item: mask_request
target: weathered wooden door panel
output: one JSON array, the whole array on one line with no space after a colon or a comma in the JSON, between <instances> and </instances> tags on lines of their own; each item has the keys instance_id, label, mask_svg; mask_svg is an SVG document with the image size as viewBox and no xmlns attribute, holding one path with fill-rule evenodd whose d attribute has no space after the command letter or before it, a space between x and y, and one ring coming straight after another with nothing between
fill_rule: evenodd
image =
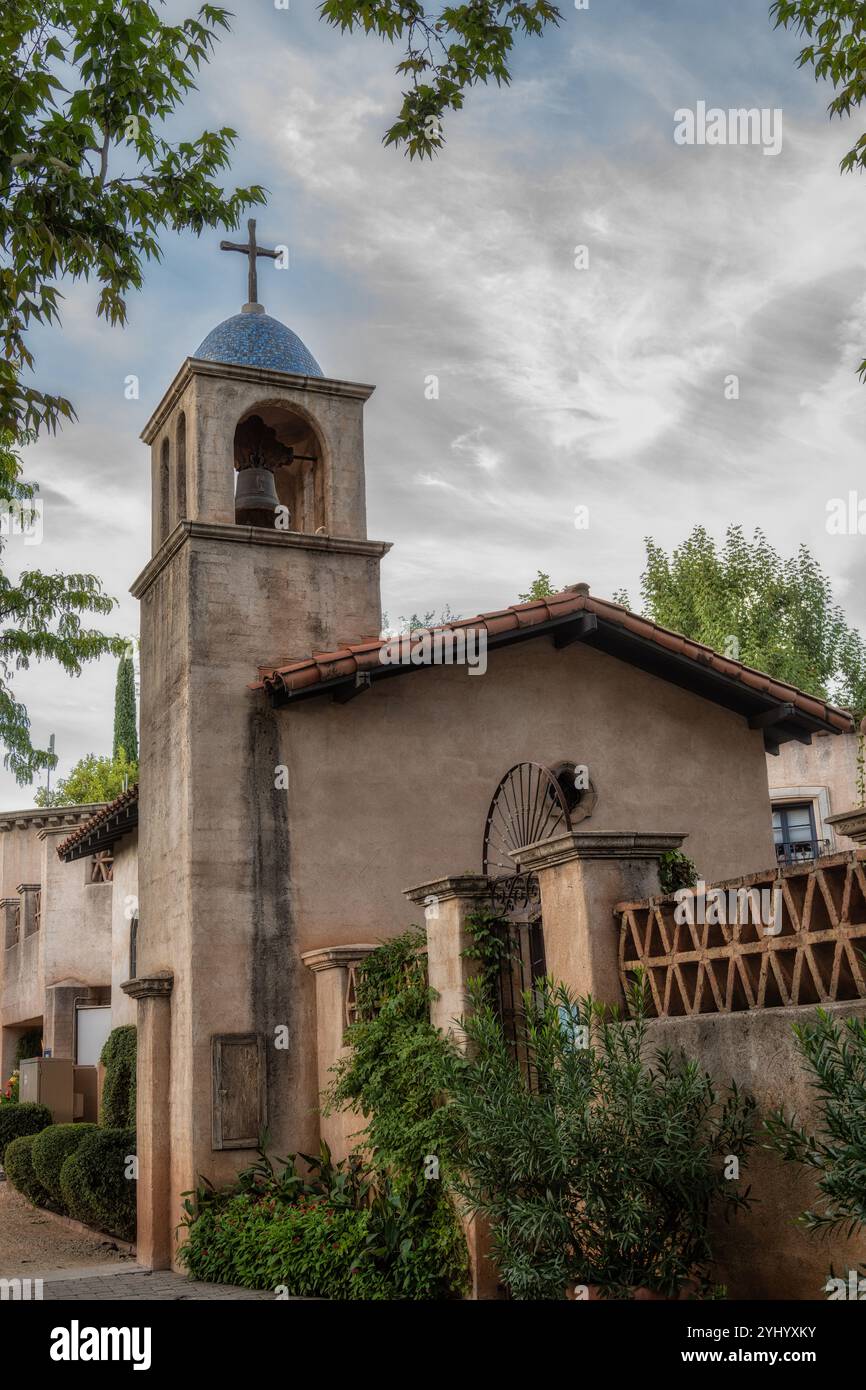
<instances>
[{"instance_id":1,"label":"weathered wooden door panel","mask_svg":"<svg viewBox=\"0 0 866 1390\"><path fill-rule=\"evenodd\" d=\"M212 1060L213 1076L213 1149L255 1148L267 1122L266 1103L266 1062L263 1039L255 1034L214 1035Z\"/></svg>"}]
</instances>

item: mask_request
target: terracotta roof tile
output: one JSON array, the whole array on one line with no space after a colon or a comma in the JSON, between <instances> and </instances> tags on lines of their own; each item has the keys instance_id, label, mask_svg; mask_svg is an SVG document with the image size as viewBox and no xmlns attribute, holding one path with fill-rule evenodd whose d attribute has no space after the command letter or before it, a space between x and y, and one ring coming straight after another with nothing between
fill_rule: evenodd
<instances>
[{"instance_id":1,"label":"terracotta roof tile","mask_svg":"<svg viewBox=\"0 0 866 1390\"><path fill-rule=\"evenodd\" d=\"M428 635L446 631L475 629L484 631L493 639L583 612L591 613L604 623L618 627L673 654L691 660L776 701L793 704L802 715L809 716L840 732L854 732L854 721L849 713L718 653L708 647L662 627L612 601L592 597L586 584L579 584L547 598L511 605L505 608L402 635L411 647ZM260 679L249 688L290 694L335 679L376 668L380 650L395 638L348 644L332 652L314 653L304 659L271 667L258 667Z\"/></svg>"},{"instance_id":2,"label":"terracotta roof tile","mask_svg":"<svg viewBox=\"0 0 866 1390\"><path fill-rule=\"evenodd\" d=\"M138 784L136 783L79 825L72 833L57 846L57 854L61 858L76 845L85 839L120 810L138 801Z\"/></svg>"}]
</instances>

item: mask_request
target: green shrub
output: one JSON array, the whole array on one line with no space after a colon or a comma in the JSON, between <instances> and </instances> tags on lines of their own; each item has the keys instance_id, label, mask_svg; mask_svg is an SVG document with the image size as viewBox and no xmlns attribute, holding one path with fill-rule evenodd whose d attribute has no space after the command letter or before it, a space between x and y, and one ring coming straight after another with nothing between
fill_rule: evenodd
<instances>
[{"instance_id":1,"label":"green shrub","mask_svg":"<svg viewBox=\"0 0 866 1390\"><path fill-rule=\"evenodd\" d=\"M490 1220L498 1266L513 1297L521 1299L565 1299L568 1285L598 1285L604 1297L629 1298L639 1286L673 1298L693 1281L709 1294L710 1216L715 1206L733 1211L749 1202L726 1167L729 1154L743 1167L753 1136L754 1101L732 1088L720 1099L709 1075L682 1053L649 1048L641 982L632 989L629 1002L635 1016L627 1020L589 999L577 1001L562 987L545 980L524 995L516 1049L481 991L479 1006L464 1022L472 1046L466 1066L456 1074L455 1101L465 1140L461 1155L463 1173L455 1183L470 1207Z\"/></svg>"},{"instance_id":2,"label":"green shrub","mask_svg":"<svg viewBox=\"0 0 866 1390\"><path fill-rule=\"evenodd\" d=\"M102 1096L102 1112L99 1122L107 1128L134 1128L136 1121L136 1028L132 1025L125 1025L112 1030L103 1047L100 1060L106 1070Z\"/></svg>"},{"instance_id":3,"label":"green shrub","mask_svg":"<svg viewBox=\"0 0 866 1390\"><path fill-rule=\"evenodd\" d=\"M696 886L699 878L694 862L679 850L671 850L662 854L659 863L659 878L662 895L673 894L679 890Z\"/></svg>"},{"instance_id":4,"label":"green shrub","mask_svg":"<svg viewBox=\"0 0 866 1390\"><path fill-rule=\"evenodd\" d=\"M463 1278L455 1279L454 1270L463 1271L466 1258L465 1243L443 1184L431 1181L420 1192L407 1185L399 1189L365 1167L357 1153L335 1164L325 1143L318 1158L301 1155L310 1170L304 1178L297 1173L293 1157L277 1168L261 1149L259 1160L239 1174L235 1188L219 1191L204 1186L195 1194L184 1194L188 1240L180 1249L181 1258L195 1277L265 1289L285 1285L291 1294L343 1299L428 1299L453 1297L462 1288Z\"/></svg>"},{"instance_id":5,"label":"green shrub","mask_svg":"<svg viewBox=\"0 0 866 1390\"><path fill-rule=\"evenodd\" d=\"M0 1164L4 1163L6 1146L13 1140L25 1135L34 1135L52 1124L52 1115L47 1106L30 1102L4 1104L0 1109Z\"/></svg>"},{"instance_id":6,"label":"green shrub","mask_svg":"<svg viewBox=\"0 0 866 1390\"><path fill-rule=\"evenodd\" d=\"M829 1234L842 1233L850 1239L866 1228L866 1122L863 1102L866 1098L866 1019L851 1017L843 1021L835 1019L822 1009L818 1009L815 1024L794 1026L797 1047L811 1075L812 1085L817 1093L820 1121L819 1134L811 1134L779 1108L765 1120L769 1147L785 1159L813 1172L820 1195L821 1209L809 1209L799 1217L800 1224L810 1231Z\"/></svg>"},{"instance_id":7,"label":"green shrub","mask_svg":"<svg viewBox=\"0 0 866 1390\"><path fill-rule=\"evenodd\" d=\"M63 1163L60 1172L60 1184L63 1204L71 1217L125 1240L134 1240L136 1225L136 1182L128 1174L130 1157L135 1154L135 1130L94 1127Z\"/></svg>"},{"instance_id":8,"label":"green shrub","mask_svg":"<svg viewBox=\"0 0 866 1390\"><path fill-rule=\"evenodd\" d=\"M32 1159L32 1150L36 1135L28 1134L11 1141L7 1146L4 1165L7 1178L15 1189L31 1202L38 1205L46 1205L49 1200L49 1195L42 1186L34 1170Z\"/></svg>"},{"instance_id":9,"label":"green shrub","mask_svg":"<svg viewBox=\"0 0 866 1390\"><path fill-rule=\"evenodd\" d=\"M74 1152L87 1135L97 1128L95 1124L77 1123L51 1125L35 1137L32 1150L32 1165L38 1180L56 1205L63 1205L63 1199L60 1181L61 1168L66 1158Z\"/></svg>"},{"instance_id":10,"label":"green shrub","mask_svg":"<svg viewBox=\"0 0 866 1390\"><path fill-rule=\"evenodd\" d=\"M444 1298L462 1295L468 1280L468 1256L465 1239L449 1193L458 1142L455 1108L448 1098L461 1059L451 1041L430 1024L431 991L428 983L425 931L416 927L386 942L367 956L357 972L357 1021L345 1033L351 1049L334 1069L334 1080L325 1097L325 1110L350 1109L364 1115L367 1123L360 1136L377 1192L370 1219L378 1225L380 1247L391 1252L385 1260L398 1297Z\"/></svg>"},{"instance_id":11,"label":"green shrub","mask_svg":"<svg viewBox=\"0 0 866 1390\"><path fill-rule=\"evenodd\" d=\"M15 1053L15 1063L16 1069L22 1060L42 1056L42 1035L40 1029L27 1031L21 1035L16 1044Z\"/></svg>"},{"instance_id":12,"label":"green shrub","mask_svg":"<svg viewBox=\"0 0 866 1390\"><path fill-rule=\"evenodd\" d=\"M272 1290L284 1285L290 1295L343 1299L381 1299L390 1297L389 1283L380 1275L368 1247L369 1214L366 1210L332 1209L325 1202L301 1199L293 1206L240 1193L223 1204L207 1205L189 1229L189 1235L179 1252L182 1260L192 1277L218 1283L232 1283L243 1287Z\"/></svg>"}]
</instances>

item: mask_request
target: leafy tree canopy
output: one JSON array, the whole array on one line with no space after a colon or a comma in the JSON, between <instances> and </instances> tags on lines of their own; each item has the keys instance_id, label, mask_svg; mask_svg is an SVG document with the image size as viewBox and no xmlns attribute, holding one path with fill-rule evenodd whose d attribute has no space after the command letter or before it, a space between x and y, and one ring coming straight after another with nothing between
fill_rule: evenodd
<instances>
[{"instance_id":1,"label":"leafy tree canopy","mask_svg":"<svg viewBox=\"0 0 866 1390\"><path fill-rule=\"evenodd\" d=\"M324 0L319 11L327 23L341 30L371 32L389 42L405 44L405 52L395 71L409 82L397 120L384 135L384 144L402 146L409 157L430 157L444 145L443 120L446 112L462 109L467 88L492 81L501 86L511 83L510 61L516 35L540 36L548 24L559 24L561 12L546 0L476 0L463 4L447 5L430 14L419 0Z\"/></svg>"},{"instance_id":2,"label":"leafy tree canopy","mask_svg":"<svg viewBox=\"0 0 866 1390\"><path fill-rule=\"evenodd\" d=\"M547 597L560 591L552 585L549 574L538 571L535 579L531 584L528 592L519 594L518 598L520 602L529 602Z\"/></svg>"},{"instance_id":3,"label":"leafy tree canopy","mask_svg":"<svg viewBox=\"0 0 866 1390\"><path fill-rule=\"evenodd\" d=\"M786 27L810 40L800 51L797 62L800 67L812 66L816 80L831 81L835 94L828 107L831 116L851 116L856 108L866 100L866 0L774 0L769 12L777 27ZM862 133L842 160L842 172L866 168L866 133ZM859 366L860 378L866 381L866 358Z\"/></svg>"},{"instance_id":4,"label":"leafy tree canopy","mask_svg":"<svg viewBox=\"0 0 866 1390\"><path fill-rule=\"evenodd\" d=\"M181 104L229 18L223 8L205 4L196 16L173 26L161 22L158 6L143 0L18 0L0 5L0 508L16 516L39 489L23 478L19 450L75 416L70 400L38 390L32 375L36 365L27 329L59 322L60 281L93 280L98 288L97 313L116 325L126 321L126 294L141 287L144 261L160 258L158 235L163 229L196 231L221 224L236 227L244 209L265 199L258 185L226 195L215 178L227 166L235 135L228 127L173 144L162 136L161 123ZM110 652L121 656L125 641L82 626L81 614L108 614L114 605L94 576L25 573L16 582L0 572L0 738L6 747L5 762L20 783L29 782L38 771L54 765L53 754L32 748L27 711L10 688L11 674L35 659L57 659L69 674L78 675L83 663Z\"/></svg>"},{"instance_id":5,"label":"leafy tree canopy","mask_svg":"<svg viewBox=\"0 0 866 1390\"><path fill-rule=\"evenodd\" d=\"M138 751L134 663L131 655L125 654L119 661L116 681L113 750L115 758L121 749L125 750L132 761L138 761Z\"/></svg>"},{"instance_id":6,"label":"leafy tree canopy","mask_svg":"<svg viewBox=\"0 0 866 1390\"><path fill-rule=\"evenodd\" d=\"M650 538L646 538L647 564L640 583L644 614L653 621L816 696L835 701L861 717L866 711L866 645L858 631L848 624L839 605L834 602L830 581L804 544L789 558L783 560L759 528L748 541L741 526L731 525L719 546L700 524L670 556ZM628 594L619 593L615 598L629 608Z\"/></svg>"},{"instance_id":7,"label":"leafy tree canopy","mask_svg":"<svg viewBox=\"0 0 866 1390\"><path fill-rule=\"evenodd\" d=\"M66 778L61 778L51 790L49 802L45 787L40 787L35 794L36 806L86 805L111 801L138 779L138 762L127 759L123 748L113 757L88 754L75 765Z\"/></svg>"}]
</instances>

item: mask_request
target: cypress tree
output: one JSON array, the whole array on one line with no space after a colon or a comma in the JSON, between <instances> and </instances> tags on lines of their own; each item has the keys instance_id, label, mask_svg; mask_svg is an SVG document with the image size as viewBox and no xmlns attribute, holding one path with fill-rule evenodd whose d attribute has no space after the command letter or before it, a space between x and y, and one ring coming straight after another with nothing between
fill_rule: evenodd
<instances>
[{"instance_id":1,"label":"cypress tree","mask_svg":"<svg viewBox=\"0 0 866 1390\"><path fill-rule=\"evenodd\" d=\"M116 685L113 754L116 759L120 748L124 749L128 761L135 762L138 758L138 744L136 726L136 709L134 664L130 655L121 657L118 666Z\"/></svg>"}]
</instances>

